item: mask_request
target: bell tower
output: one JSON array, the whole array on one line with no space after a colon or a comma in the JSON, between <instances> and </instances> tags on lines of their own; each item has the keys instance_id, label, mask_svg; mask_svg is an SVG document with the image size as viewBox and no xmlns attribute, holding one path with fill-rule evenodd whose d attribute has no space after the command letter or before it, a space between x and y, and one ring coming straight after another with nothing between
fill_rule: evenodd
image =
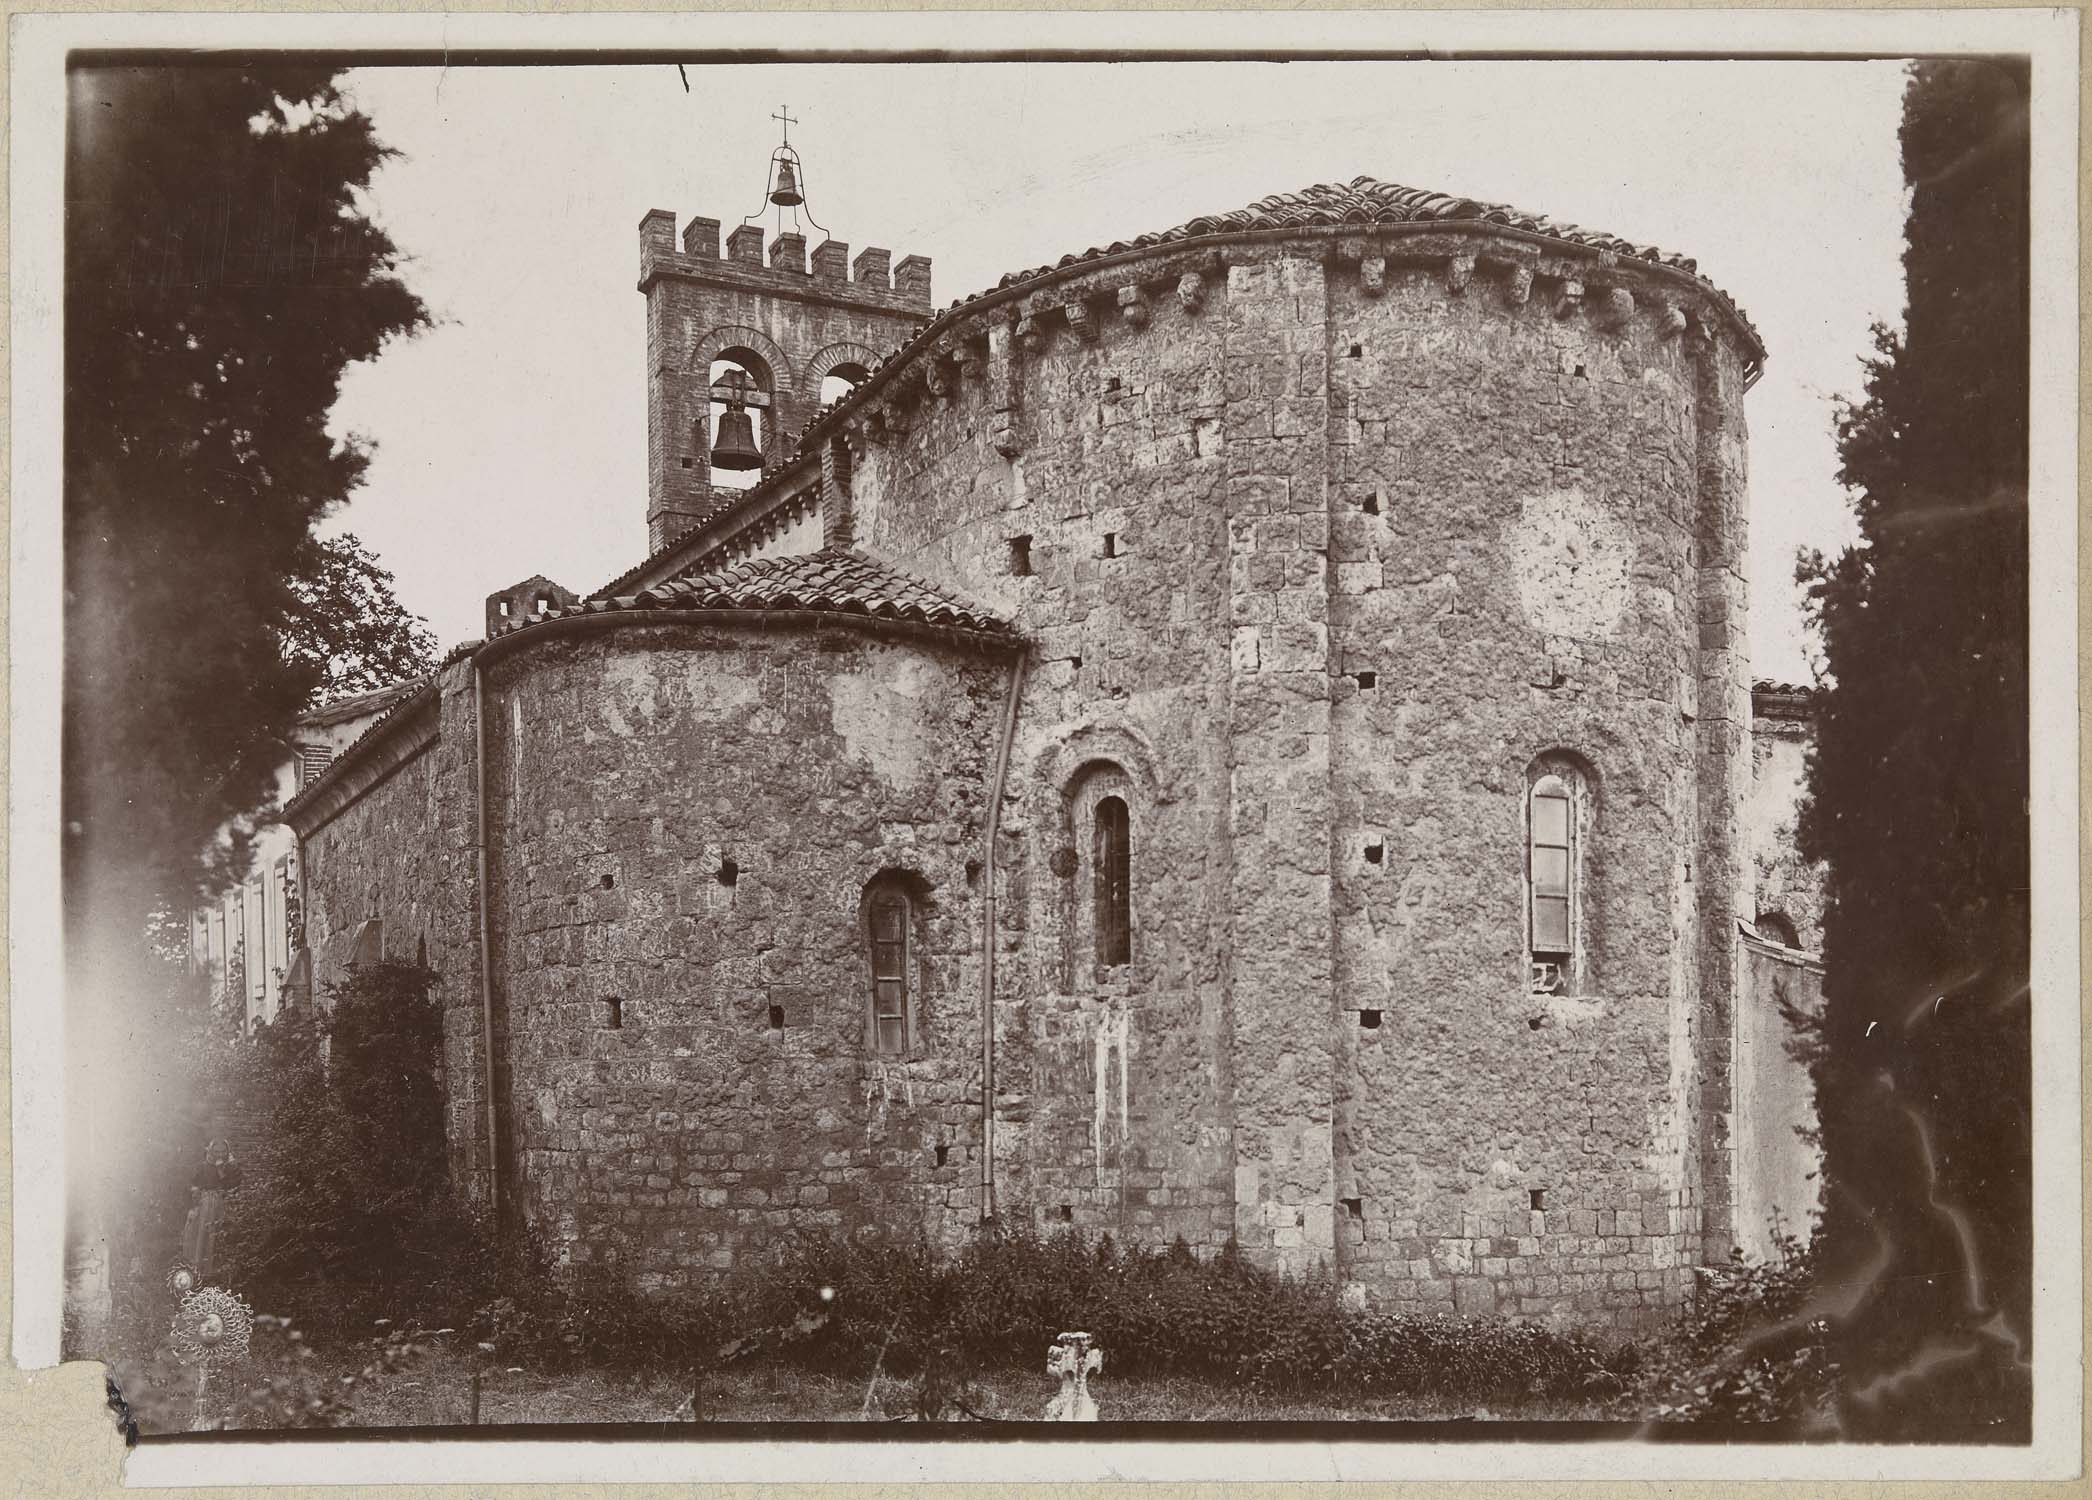
<instances>
[{"instance_id":1,"label":"bell tower","mask_svg":"<svg viewBox=\"0 0 2092 1500\"><path fill-rule=\"evenodd\" d=\"M790 456L798 437L826 403L931 319L930 260L913 254L893 264L886 249L866 248L851 261L848 245L833 238L806 210L804 163L789 142L790 114L780 109L785 137L770 159L765 203L728 233L721 257L721 220L697 216L684 225L678 242L674 213L652 209L640 220L640 292L647 298L649 494L647 518L649 552L658 551ZM821 232L809 266L807 226Z\"/></svg>"}]
</instances>

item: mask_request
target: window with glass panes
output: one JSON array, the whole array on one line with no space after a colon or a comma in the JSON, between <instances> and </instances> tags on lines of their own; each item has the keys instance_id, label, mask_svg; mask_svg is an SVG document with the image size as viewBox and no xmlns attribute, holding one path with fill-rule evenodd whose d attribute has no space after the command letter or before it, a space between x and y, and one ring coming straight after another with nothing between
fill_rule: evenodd
<instances>
[{"instance_id":1,"label":"window with glass panes","mask_svg":"<svg viewBox=\"0 0 2092 1500\"><path fill-rule=\"evenodd\" d=\"M1559 777L1545 776L1533 784L1529 799L1529 943L1533 963L1553 963L1566 971L1572 955L1573 889L1572 802L1570 786Z\"/></svg>"},{"instance_id":2,"label":"window with glass panes","mask_svg":"<svg viewBox=\"0 0 2092 1500\"><path fill-rule=\"evenodd\" d=\"M903 892L889 890L875 893L869 908L873 982L873 1049L881 1055L899 1055L907 1051L908 961L910 905Z\"/></svg>"}]
</instances>

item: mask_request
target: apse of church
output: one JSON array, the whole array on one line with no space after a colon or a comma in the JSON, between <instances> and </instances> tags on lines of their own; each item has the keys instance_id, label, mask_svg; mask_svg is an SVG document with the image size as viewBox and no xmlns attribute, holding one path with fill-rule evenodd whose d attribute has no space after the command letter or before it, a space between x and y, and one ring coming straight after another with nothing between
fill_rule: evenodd
<instances>
[{"instance_id":1,"label":"apse of church","mask_svg":"<svg viewBox=\"0 0 2092 1500\"><path fill-rule=\"evenodd\" d=\"M933 314L927 259L809 239L811 183L789 144L772 159L761 213L736 228L649 211L638 234L648 358L649 557L589 595L537 577L488 601L488 641L468 645L293 802L288 815L307 852L306 919L322 970L373 906L417 910L447 1009L453 1164L462 1182L566 1264L604 1263L647 1289L681 1288L790 1229L919 1228L946 1244L1005 1220L1221 1248L1299 1272L1324 1264L1355 1300L1637 1327L1658 1322L1737 1233L1736 1010L1750 1001L1752 697L1744 644L1745 394L1764 355L1749 322L1684 259L1497 207L1359 177L1064 258Z\"/></svg>"}]
</instances>

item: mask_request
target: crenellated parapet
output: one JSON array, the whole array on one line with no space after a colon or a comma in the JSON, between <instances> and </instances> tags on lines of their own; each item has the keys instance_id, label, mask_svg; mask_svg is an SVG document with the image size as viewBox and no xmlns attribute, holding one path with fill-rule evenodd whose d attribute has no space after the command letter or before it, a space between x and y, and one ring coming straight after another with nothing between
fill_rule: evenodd
<instances>
[{"instance_id":1,"label":"crenellated parapet","mask_svg":"<svg viewBox=\"0 0 2092 1500\"><path fill-rule=\"evenodd\" d=\"M806 237L792 232L769 238L761 224L744 224L727 234L721 256L720 220L698 216L687 222L678 245L674 213L656 208L642 217L639 291L647 293L658 279L670 277L813 300L827 300L892 313L928 314L931 307L931 259L911 254L894 264L889 250L868 246L851 261L849 244L831 239L814 246L809 257Z\"/></svg>"}]
</instances>

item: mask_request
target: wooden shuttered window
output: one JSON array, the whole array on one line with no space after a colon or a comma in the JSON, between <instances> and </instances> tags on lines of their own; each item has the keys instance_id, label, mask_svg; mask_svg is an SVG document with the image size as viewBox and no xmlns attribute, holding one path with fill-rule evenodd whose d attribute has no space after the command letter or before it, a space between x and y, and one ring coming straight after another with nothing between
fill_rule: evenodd
<instances>
[{"instance_id":1,"label":"wooden shuttered window","mask_svg":"<svg viewBox=\"0 0 2092 1500\"><path fill-rule=\"evenodd\" d=\"M298 784L301 789L310 784L326 771L332 760L332 754L326 747L306 745L298 747Z\"/></svg>"}]
</instances>

